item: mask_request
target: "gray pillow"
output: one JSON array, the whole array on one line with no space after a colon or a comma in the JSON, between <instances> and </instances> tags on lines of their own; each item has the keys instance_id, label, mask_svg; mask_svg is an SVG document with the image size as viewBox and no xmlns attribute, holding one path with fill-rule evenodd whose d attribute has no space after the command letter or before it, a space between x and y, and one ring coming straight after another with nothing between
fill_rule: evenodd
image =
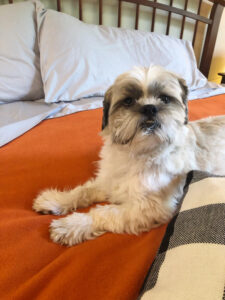
<instances>
[{"instance_id":1,"label":"gray pillow","mask_svg":"<svg viewBox=\"0 0 225 300\"><path fill-rule=\"evenodd\" d=\"M31 1L4 5L0 5L0 102L8 102L18 100L33 100L43 98L44 94L42 81L40 71L40 61L38 44L36 32L36 23L35 4Z\"/></svg>"}]
</instances>

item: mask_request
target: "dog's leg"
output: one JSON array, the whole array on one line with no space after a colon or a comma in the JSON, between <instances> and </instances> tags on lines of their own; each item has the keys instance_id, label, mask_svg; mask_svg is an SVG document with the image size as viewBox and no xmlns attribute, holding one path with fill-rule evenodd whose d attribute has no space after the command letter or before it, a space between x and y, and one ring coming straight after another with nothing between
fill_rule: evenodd
<instances>
[{"instance_id":1,"label":"dog's leg","mask_svg":"<svg viewBox=\"0 0 225 300\"><path fill-rule=\"evenodd\" d=\"M50 226L50 233L52 241L62 244L71 246L86 240L92 239L106 232L138 234L142 232L147 231L162 224L167 222L172 216L168 211L168 209L164 211L161 207L155 209L159 211L152 211L145 207L143 207L143 203L139 206L126 204L116 205L113 204L109 205L99 205L98 207L94 208L88 213L74 213L64 218L53 221Z\"/></svg>"},{"instance_id":2,"label":"dog's leg","mask_svg":"<svg viewBox=\"0 0 225 300\"><path fill-rule=\"evenodd\" d=\"M95 202L102 202L106 200L106 195L100 185L95 179L87 181L83 186L78 186L74 189L66 191L60 191L53 189L46 190L39 194L35 200L34 199L33 208L34 210L45 214L49 214L49 213L57 215L65 214L71 211L76 210L76 208L80 208L87 207Z\"/></svg>"}]
</instances>

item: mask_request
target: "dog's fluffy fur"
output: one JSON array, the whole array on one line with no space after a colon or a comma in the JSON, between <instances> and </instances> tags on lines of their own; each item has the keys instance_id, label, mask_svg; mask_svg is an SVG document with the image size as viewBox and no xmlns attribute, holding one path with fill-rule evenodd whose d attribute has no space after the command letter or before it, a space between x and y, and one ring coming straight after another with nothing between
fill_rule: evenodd
<instances>
[{"instance_id":1,"label":"dog's fluffy fur","mask_svg":"<svg viewBox=\"0 0 225 300\"><path fill-rule=\"evenodd\" d=\"M101 235L107 231L118 233L138 234L151 229L169 221L175 212L178 200L181 198L187 173L192 170L199 170L221 175L225 175L225 117L216 117L188 123L187 108L187 88L183 79L157 66L147 68L136 68L118 77L113 85L107 91L104 101L103 127L102 134L104 141L104 145L101 151L97 177L70 191L47 190L41 193L34 201L33 208L36 212L51 213L58 215L65 214L79 207L86 207L96 202L109 201L109 205L101 205L91 209L89 213L73 213L66 217L53 221L50 227L51 239L56 242L70 246Z\"/></svg>"}]
</instances>

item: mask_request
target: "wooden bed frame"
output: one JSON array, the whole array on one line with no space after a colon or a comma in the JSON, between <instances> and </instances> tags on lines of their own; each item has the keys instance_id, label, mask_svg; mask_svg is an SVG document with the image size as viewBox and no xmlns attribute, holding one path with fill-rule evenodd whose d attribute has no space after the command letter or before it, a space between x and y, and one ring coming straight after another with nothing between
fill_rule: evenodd
<instances>
[{"instance_id":1,"label":"wooden bed frame","mask_svg":"<svg viewBox=\"0 0 225 300\"><path fill-rule=\"evenodd\" d=\"M139 11L141 6L151 7L153 11L150 31L154 33L156 9L168 12L167 25L165 34L169 35L171 19L171 13L176 14L182 16L182 22L180 32L180 39L184 38L183 37L185 23L185 19L188 18L193 19L195 23L192 41L193 48L196 40L196 35L199 21L207 26L207 32L205 38L203 42L203 49L200 61L199 68L202 73L208 78L211 63L215 46L216 40L217 35L222 14L225 4L225 0L207 0L212 3L212 5L209 19L200 15L203 0L198 0L198 9L196 14L187 10L188 4L188 0L185 0L184 9L177 8L173 6L173 0L170 0L170 5L166 5L161 3L158 3L157 0L118 0L118 27L121 27L122 9L122 2L127 2L131 3L136 4L135 29L138 29L139 19ZM103 13L103 0L98 0L99 6L99 25L102 25ZM79 13L79 19L83 20L82 0L75 0L78 1ZM57 5L57 10L61 12L61 0L55 0ZM13 3L13 0L9 0L9 3Z\"/></svg>"}]
</instances>

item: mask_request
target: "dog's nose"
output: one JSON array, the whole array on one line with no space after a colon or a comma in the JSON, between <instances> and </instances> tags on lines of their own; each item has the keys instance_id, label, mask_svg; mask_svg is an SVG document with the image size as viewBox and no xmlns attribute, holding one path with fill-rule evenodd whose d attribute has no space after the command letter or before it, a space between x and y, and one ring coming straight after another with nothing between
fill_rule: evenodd
<instances>
[{"instance_id":1,"label":"dog's nose","mask_svg":"<svg viewBox=\"0 0 225 300\"><path fill-rule=\"evenodd\" d=\"M157 110L156 106L152 105L145 105L144 107L143 105L142 112L142 113L148 116L155 116L157 112Z\"/></svg>"}]
</instances>

